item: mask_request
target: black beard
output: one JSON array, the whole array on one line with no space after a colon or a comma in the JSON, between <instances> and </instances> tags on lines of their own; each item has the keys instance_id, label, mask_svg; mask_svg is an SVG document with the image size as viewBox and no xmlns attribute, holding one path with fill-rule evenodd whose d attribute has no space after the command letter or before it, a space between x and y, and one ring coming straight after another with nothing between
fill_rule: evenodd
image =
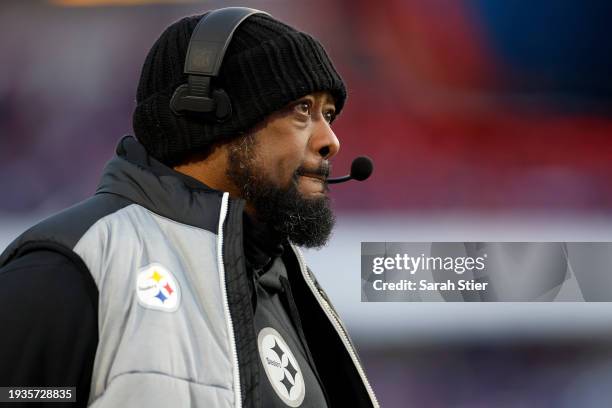
<instances>
[{"instance_id":1,"label":"black beard","mask_svg":"<svg viewBox=\"0 0 612 408\"><path fill-rule=\"evenodd\" d=\"M330 200L326 195L319 198L303 198L297 187L301 168L296 170L287 188L280 188L272 182L257 168L254 153L255 139L250 135L246 135L237 140L230 143L227 175L240 190L242 197L253 206L258 220L265 223L270 228L296 245L311 248L319 248L326 244L336 221L330 204ZM328 172L328 169L320 169L320 172Z\"/></svg>"}]
</instances>

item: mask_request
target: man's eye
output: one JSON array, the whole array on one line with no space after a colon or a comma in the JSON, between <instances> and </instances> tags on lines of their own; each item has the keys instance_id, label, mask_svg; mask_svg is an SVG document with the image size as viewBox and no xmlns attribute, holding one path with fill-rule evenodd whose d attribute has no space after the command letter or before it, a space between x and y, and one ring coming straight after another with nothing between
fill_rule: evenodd
<instances>
[{"instance_id":1,"label":"man's eye","mask_svg":"<svg viewBox=\"0 0 612 408\"><path fill-rule=\"evenodd\" d=\"M328 123L332 123L336 117L336 115L335 111L331 110L324 112L324 115L325 119Z\"/></svg>"},{"instance_id":2,"label":"man's eye","mask_svg":"<svg viewBox=\"0 0 612 408\"><path fill-rule=\"evenodd\" d=\"M311 110L310 105L308 102L300 102L295 105L295 107L296 111L301 114L305 115L309 115L311 114Z\"/></svg>"}]
</instances>

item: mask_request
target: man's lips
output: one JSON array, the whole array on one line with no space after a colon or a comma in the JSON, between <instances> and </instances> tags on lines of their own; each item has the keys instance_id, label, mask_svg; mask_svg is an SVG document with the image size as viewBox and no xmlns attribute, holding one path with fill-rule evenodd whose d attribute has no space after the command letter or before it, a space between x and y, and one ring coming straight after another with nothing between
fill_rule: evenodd
<instances>
[{"instance_id":1,"label":"man's lips","mask_svg":"<svg viewBox=\"0 0 612 408\"><path fill-rule=\"evenodd\" d=\"M328 164L317 167L308 168L304 166L298 169L296 172L298 176L306 177L317 180L323 183L326 183L330 172L330 166Z\"/></svg>"},{"instance_id":2,"label":"man's lips","mask_svg":"<svg viewBox=\"0 0 612 408\"><path fill-rule=\"evenodd\" d=\"M326 177L324 175L309 173L300 173L300 176L315 179L323 183L327 182L326 181Z\"/></svg>"}]
</instances>

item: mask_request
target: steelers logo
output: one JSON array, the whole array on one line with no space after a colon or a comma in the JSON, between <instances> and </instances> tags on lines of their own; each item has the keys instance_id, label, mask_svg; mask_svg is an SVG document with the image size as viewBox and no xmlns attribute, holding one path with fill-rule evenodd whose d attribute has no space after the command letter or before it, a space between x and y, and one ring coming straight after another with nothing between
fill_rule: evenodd
<instances>
[{"instance_id":1,"label":"steelers logo","mask_svg":"<svg viewBox=\"0 0 612 408\"><path fill-rule=\"evenodd\" d=\"M141 269L137 275L136 288L136 292L138 301L141 306L152 309L170 312L175 311L178 307L180 303L180 292L178 284L173 275L162 265L157 263L153 263Z\"/></svg>"},{"instance_id":2,"label":"steelers logo","mask_svg":"<svg viewBox=\"0 0 612 408\"><path fill-rule=\"evenodd\" d=\"M305 385L303 377L297 361L286 343L279 333L274 329L270 327L266 327L261 330L258 336L258 345L260 357L268 379L279 398L286 404L291 407L297 407L301 405L304 399L305 393Z\"/></svg>"}]
</instances>

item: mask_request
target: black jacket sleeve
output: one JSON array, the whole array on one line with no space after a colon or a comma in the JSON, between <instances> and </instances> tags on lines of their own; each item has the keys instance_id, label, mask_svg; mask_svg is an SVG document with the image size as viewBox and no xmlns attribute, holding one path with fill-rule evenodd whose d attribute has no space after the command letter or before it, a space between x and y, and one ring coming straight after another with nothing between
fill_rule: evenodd
<instances>
[{"instance_id":1,"label":"black jacket sleeve","mask_svg":"<svg viewBox=\"0 0 612 408\"><path fill-rule=\"evenodd\" d=\"M15 259L0 269L0 386L67 386L76 387L77 403L70 406L86 406L98 337L97 318L97 291L93 290L92 279L87 271L63 254L49 250L35 250ZM48 405L56 407L64 405L55 403Z\"/></svg>"}]
</instances>

